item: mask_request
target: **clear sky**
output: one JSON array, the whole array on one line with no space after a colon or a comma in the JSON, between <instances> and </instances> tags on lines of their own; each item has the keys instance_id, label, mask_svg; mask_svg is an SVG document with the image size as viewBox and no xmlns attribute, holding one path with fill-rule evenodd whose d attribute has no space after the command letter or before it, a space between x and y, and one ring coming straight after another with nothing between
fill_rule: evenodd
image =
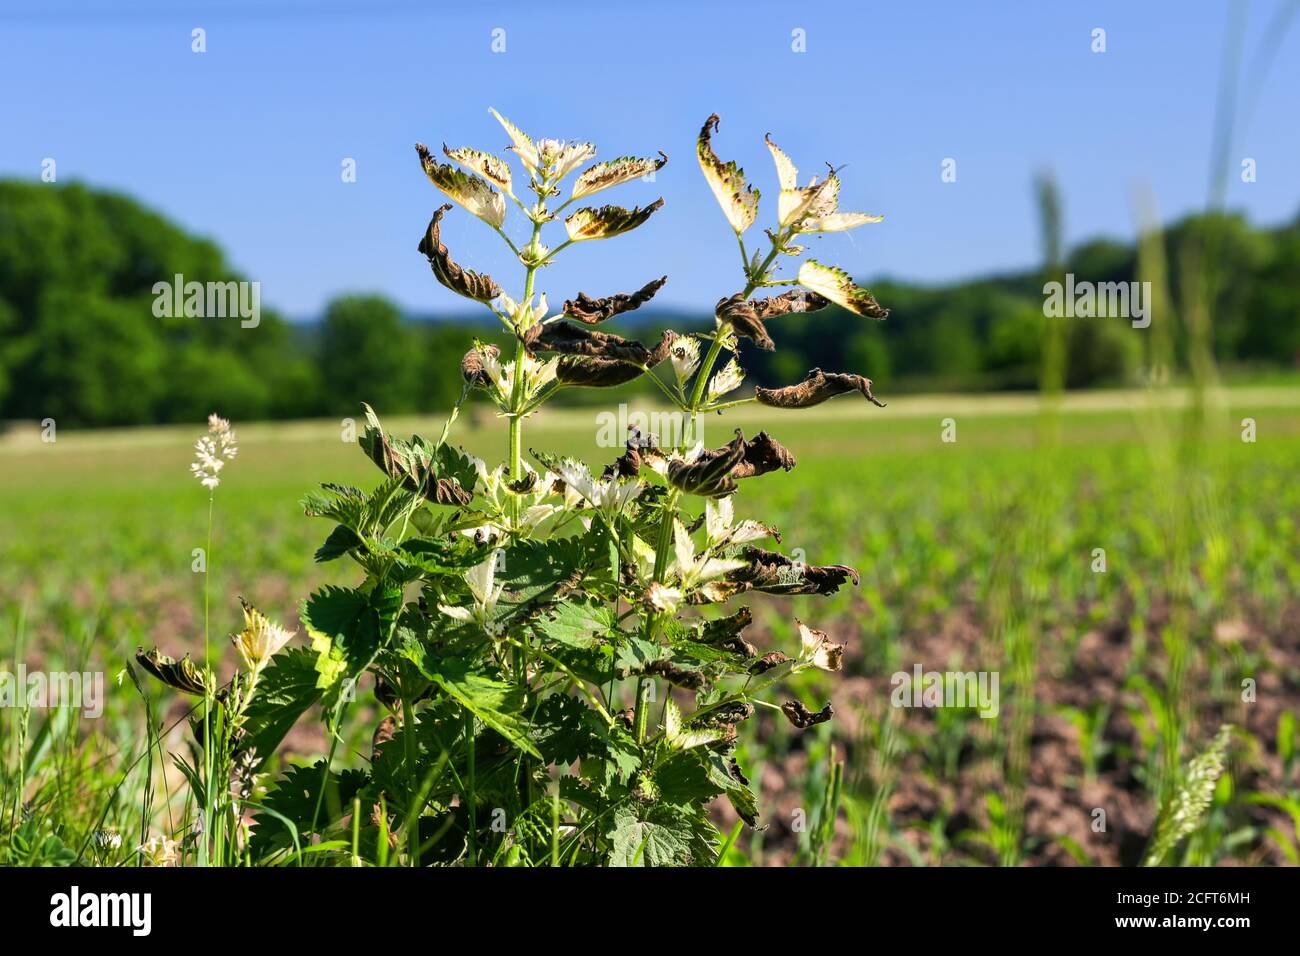
<instances>
[{"instance_id":1,"label":"clear sky","mask_svg":"<svg viewBox=\"0 0 1300 956\"><path fill-rule=\"evenodd\" d=\"M238 268L262 284L263 301L296 318L314 316L332 295L348 290L379 290L419 313L463 312L466 303L436 285L415 246L440 196L419 170L413 142L500 150L508 140L486 110L492 105L533 135L594 141L602 158L664 150L671 158L654 183L633 183L599 197L629 206L666 196L666 207L632 236L571 248L543 279L554 303L578 291L607 295L669 273L660 301L677 306L709 306L739 283L735 243L693 159L693 141L709 112L723 116L715 147L723 159L737 159L764 193L760 225L772 214L776 182L762 136L769 131L808 176L828 161L844 165L841 209L886 214L885 223L818 240L817 255L858 275L937 281L1017 268L1036 261L1038 242L1030 185L1034 170L1050 166L1063 186L1068 240L1134 233L1134 190L1148 185L1167 219L1200 208L1206 200L1219 65L1230 20L1229 2L1186 2L855 3L569 2L416 3L405 0L230 0L222 3L181 0L0 0L0 175L37 178L44 158L56 158L59 178L122 190L222 245ZM1247 7L1239 120L1226 202L1264 224L1287 220L1300 207L1300 22L1284 35L1263 83L1252 70L1277 30L1278 2L1259 0ZM458 261L514 280L504 247L488 227L458 210L445 223L444 236ZM1240 182L1241 157L1256 159L1257 182ZM205 29L207 53L190 51L194 27ZM356 160L357 183L341 182L343 159ZM956 159L957 182L940 181L944 159ZM1093 29L1105 29L1106 52L1093 53ZM492 50L495 29L504 29L505 53ZM793 51L795 30L803 30L806 52Z\"/></svg>"}]
</instances>

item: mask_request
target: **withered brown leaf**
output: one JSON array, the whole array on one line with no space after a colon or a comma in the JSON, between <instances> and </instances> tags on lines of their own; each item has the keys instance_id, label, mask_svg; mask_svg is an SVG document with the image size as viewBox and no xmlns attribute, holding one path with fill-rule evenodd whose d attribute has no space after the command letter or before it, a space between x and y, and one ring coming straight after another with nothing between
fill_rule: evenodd
<instances>
[{"instance_id":1,"label":"withered brown leaf","mask_svg":"<svg viewBox=\"0 0 1300 956\"><path fill-rule=\"evenodd\" d=\"M826 595L834 593L849 579L856 587L861 581L857 571L851 567L843 565L816 566L797 563L783 554L748 545L742 550L741 558L748 562L748 567L734 571L726 576L729 581L745 584L756 590L777 594L813 594Z\"/></svg>"},{"instance_id":2,"label":"withered brown leaf","mask_svg":"<svg viewBox=\"0 0 1300 956\"><path fill-rule=\"evenodd\" d=\"M562 322L552 322L533 326L524 335L525 345L533 352L546 352L610 359L637 364L644 364L651 354L651 350L638 342L607 333Z\"/></svg>"},{"instance_id":3,"label":"withered brown leaf","mask_svg":"<svg viewBox=\"0 0 1300 956\"><path fill-rule=\"evenodd\" d=\"M789 700L780 708L792 725L799 729L804 729L830 720L834 713L833 706L829 703L818 712L813 712L800 702L796 700Z\"/></svg>"},{"instance_id":4,"label":"withered brown leaf","mask_svg":"<svg viewBox=\"0 0 1300 956\"><path fill-rule=\"evenodd\" d=\"M720 322L730 324L740 336L748 338L761 348L770 352L775 346L753 304L745 299L742 294L737 293L719 300L715 308L715 315Z\"/></svg>"},{"instance_id":5,"label":"withered brown leaf","mask_svg":"<svg viewBox=\"0 0 1300 956\"><path fill-rule=\"evenodd\" d=\"M749 668L750 672L756 675L765 673L784 663L788 662L790 659L787 655L779 651L774 651L762 657L751 664Z\"/></svg>"},{"instance_id":6,"label":"withered brown leaf","mask_svg":"<svg viewBox=\"0 0 1300 956\"><path fill-rule=\"evenodd\" d=\"M782 294L762 299L748 300L758 319L764 320L787 314L817 311L824 308L830 304L829 300L814 292L803 289L794 289Z\"/></svg>"},{"instance_id":7,"label":"withered brown leaf","mask_svg":"<svg viewBox=\"0 0 1300 956\"><path fill-rule=\"evenodd\" d=\"M564 301L563 314L586 324L597 324L620 314L635 310L652 298L667 281L667 275L648 283L634 293L622 293L600 298L593 298L582 292L574 299Z\"/></svg>"},{"instance_id":8,"label":"withered brown leaf","mask_svg":"<svg viewBox=\"0 0 1300 956\"><path fill-rule=\"evenodd\" d=\"M484 365L484 353L488 354L495 358L500 355L500 350L497 346L489 344L472 348L464 355L461 365L461 372L463 380L473 387L486 388L491 383Z\"/></svg>"},{"instance_id":9,"label":"withered brown leaf","mask_svg":"<svg viewBox=\"0 0 1300 956\"><path fill-rule=\"evenodd\" d=\"M579 387L614 387L633 380L643 374L645 370L656 366L668 357L676 333L665 331L659 344L647 352L643 360L635 362L617 358L609 358L579 354L570 354L561 359L557 368L557 380L567 385Z\"/></svg>"},{"instance_id":10,"label":"withered brown leaf","mask_svg":"<svg viewBox=\"0 0 1300 956\"><path fill-rule=\"evenodd\" d=\"M440 240L441 220L445 212L453 208L451 204L445 204L436 210L418 247L419 251L426 256L437 280L447 288L465 297L482 302L490 301L500 295L501 289L489 275L466 269L451 259L448 249Z\"/></svg>"},{"instance_id":11,"label":"withered brown leaf","mask_svg":"<svg viewBox=\"0 0 1300 956\"><path fill-rule=\"evenodd\" d=\"M761 432L748 442L738 428L735 437L729 444L716 449L704 450L693 462L671 461L668 466L668 482L682 491L707 497L724 497L734 492L736 480L758 476L779 469L790 471L796 464L794 456L767 433Z\"/></svg>"},{"instance_id":12,"label":"withered brown leaf","mask_svg":"<svg viewBox=\"0 0 1300 956\"><path fill-rule=\"evenodd\" d=\"M826 373L817 367L808 372L804 380L798 384L774 389L755 387L755 398L759 403L773 407L792 409L812 407L838 395L856 391L877 407L886 407L872 394L872 381L863 376L849 373Z\"/></svg>"}]
</instances>

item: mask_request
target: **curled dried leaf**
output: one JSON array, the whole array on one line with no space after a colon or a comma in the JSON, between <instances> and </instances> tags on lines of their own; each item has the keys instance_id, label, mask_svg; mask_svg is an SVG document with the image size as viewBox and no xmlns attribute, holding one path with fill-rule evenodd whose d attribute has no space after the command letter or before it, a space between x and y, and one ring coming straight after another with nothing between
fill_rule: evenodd
<instances>
[{"instance_id":1,"label":"curled dried leaf","mask_svg":"<svg viewBox=\"0 0 1300 956\"><path fill-rule=\"evenodd\" d=\"M750 339L762 349L770 351L774 349L774 342L770 337L752 302L746 300L740 292L720 300L715 307L715 316L720 324L729 324L739 335Z\"/></svg>"},{"instance_id":2,"label":"curled dried leaf","mask_svg":"<svg viewBox=\"0 0 1300 956\"><path fill-rule=\"evenodd\" d=\"M668 462L667 475L670 484L685 492L712 498L722 498L734 492L737 480L762 475L778 469L791 470L796 464L794 456L774 439L763 431L747 442L739 428L733 441L717 449L703 450L692 460L676 460Z\"/></svg>"},{"instance_id":3,"label":"curled dried leaf","mask_svg":"<svg viewBox=\"0 0 1300 956\"><path fill-rule=\"evenodd\" d=\"M669 484L686 493L715 498L725 497L735 491L735 481L730 472L743 460L745 449L743 435L738 431L734 440L721 448L702 451L693 461L675 460L668 462L667 475Z\"/></svg>"},{"instance_id":4,"label":"curled dried leaf","mask_svg":"<svg viewBox=\"0 0 1300 956\"><path fill-rule=\"evenodd\" d=\"M731 777L745 787L750 787L750 780L742 770L736 758L733 755L728 762L728 771ZM751 814L746 815L751 819L746 819L746 823L752 827L756 825L756 818Z\"/></svg>"},{"instance_id":5,"label":"curled dried leaf","mask_svg":"<svg viewBox=\"0 0 1300 956\"><path fill-rule=\"evenodd\" d=\"M779 469L787 472L795 467L796 461L793 455L778 442L765 432L761 432L746 443L742 461L732 470L732 477L739 479L759 476Z\"/></svg>"},{"instance_id":6,"label":"curled dried leaf","mask_svg":"<svg viewBox=\"0 0 1300 956\"><path fill-rule=\"evenodd\" d=\"M622 293L596 299L580 292L575 299L564 301L563 314L586 324L597 324L620 314L635 310L652 298L667 281L667 275L648 283L634 293Z\"/></svg>"},{"instance_id":7,"label":"curled dried leaf","mask_svg":"<svg viewBox=\"0 0 1300 956\"><path fill-rule=\"evenodd\" d=\"M658 448L655 436L643 434L636 426L630 426L624 453L603 469L602 480L614 477L623 478L636 478L639 474L642 463L648 458L662 458L662 453Z\"/></svg>"},{"instance_id":8,"label":"curled dried leaf","mask_svg":"<svg viewBox=\"0 0 1300 956\"><path fill-rule=\"evenodd\" d=\"M481 388L488 388L492 382L486 370L484 359L486 355L494 359L500 356L500 350L496 345L487 344L477 346L467 351L462 360L461 367L462 379L471 386Z\"/></svg>"},{"instance_id":9,"label":"curled dried leaf","mask_svg":"<svg viewBox=\"0 0 1300 956\"><path fill-rule=\"evenodd\" d=\"M739 234L747 230L756 218L760 193L746 183L743 170L734 161L723 163L712 149L711 137L721 124L718 114L712 114L705 122L700 132L697 144L697 158L706 179L733 230Z\"/></svg>"},{"instance_id":10,"label":"curled dried leaf","mask_svg":"<svg viewBox=\"0 0 1300 956\"><path fill-rule=\"evenodd\" d=\"M643 361L639 363L613 358L591 357L583 355L567 355L560 360L556 374L557 380L567 385L579 387L614 387L633 380L668 357L675 334L666 330L659 344L649 352Z\"/></svg>"},{"instance_id":11,"label":"curled dried leaf","mask_svg":"<svg viewBox=\"0 0 1300 956\"><path fill-rule=\"evenodd\" d=\"M889 310L881 307L869 290L858 287L843 270L810 259L803 262L798 272L798 282L807 289L827 299L856 314L870 318L883 319L889 315Z\"/></svg>"},{"instance_id":12,"label":"curled dried leaf","mask_svg":"<svg viewBox=\"0 0 1300 956\"><path fill-rule=\"evenodd\" d=\"M833 706L829 703L818 712L813 712L800 702L796 700L789 700L780 708L792 725L799 729L805 729L830 720L834 713Z\"/></svg>"},{"instance_id":13,"label":"curled dried leaf","mask_svg":"<svg viewBox=\"0 0 1300 956\"><path fill-rule=\"evenodd\" d=\"M848 579L856 586L861 581L856 569L843 565L813 566L794 561L783 554L752 546L743 548L741 555L749 567L727 574L728 581L743 584L755 590L776 594L812 594L827 595L835 593Z\"/></svg>"},{"instance_id":14,"label":"curled dried leaf","mask_svg":"<svg viewBox=\"0 0 1300 956\"><path fill-rule=\"evenodd\" d=\"M630 210L616 205L606 205L598 208L582 207L565 219L565 227L570 240L575 242L609 238L631 231L648 220L653 213L663 206L664 200L660 198L645 207L635 207Z\"/></svg>"},{"instance_id":15,"label":"curled dried leaf","mask_svg":"<svg viewBox=\"0 0 1300 956\"><path fill-rule=\"evenodd\" d=\"M437 280L450 290L468 298L487 303L501 294L500 288L489 275L475 272L464 268L451 259L448 249L440 240L441 220L446 211L452 209L452 204L445 204L436 210L418 247L419 251L426 256Z\"/></svg>"},{"instance_id":16,"label":"curled dried leaf","mask_svg":"<svg viewBox=\"0 0 1300 956\"><path fill-rule=\"evenodd\" d=\"M532 352L547 352L568 355L611 359L643 365L651 355L651 350L640 343L613 334L560 322L532 326L524 335L524 343Z\"/></svg>"},{"instance_id":17,"label":"curled dried leaf","mask_svg":"<svg viewBox=\"0 0 1300 956\"><path fill-rule=\"evenodd\" d=\"M750 300L748 304L752 307L757 318L764 320L787 314L810 312L821 310L830 304L828 300L815 292L803 289L794 289L782 294L762 299Z\"/></svg>"},{"instance_id":18,"label":"curled dried leaf","mask_svg":"<svg viewBox=\"0 0 1300 956\"><path fill-rule=\"evenodd\" d=\"M750 672L756 675L765 673L790 660L787 655L779 651L775 651L765 655L758 660L752 663L749 668Z\"/></svg>"},{"instance_id":19,"label":"curled dried leaf","mask_svg":"<svg viewBox=\"0 0 1300 956\"><path fill-rule=\"evenodd\" d=\"M165 685L181 692L198 696L204 695L207 689L202 672L187 655L179 661L165 655L156 649L146 652L141 648L136 651L136 659L141 667Z\"/></svg>"},{"instance_id":20,"label":"curled dried leaf","mask_svg":"<svg viewBox=\"0 0 1300 956\"><path fill-rule=\"evenodd\" d=\"M733 727L752 717L756 711L753 704L740 701L732 701L715 708L703 716L690 721L688 727Z\"/></svg>"},{"instance_id":21,"label":"curled dried leaf","mask_svg":"<svg viewBox=\"0 0 1300 956\"><path fill-rule=\"evenodd\" d=\"M884 407L884 403L877 400L873 394L871 380L860 375L845 373L825 373L818 367L808 372L804 380L797 384L775 389L755 387L755 398L759 403L773 407L791 409L812 407L838 395L857 391L875 406Z\"/></svg>"},{"instance_id":22,"label":"curled dried leaf","mask_svg":"<svg viewBox=\"0 0 1300 956\"><path fill-rule=\"evenodd\" d=\"M664 166L669 158L660 150L659 159L648 158L622 157L596 164L583 171L575 182L572 195L572 199L578 199L626 182L649 175Z\"/></svg>"},{"instance_id":23,"label":"curled dried leaf","mask_svg":"<svg viewBox=\"0 0 1300 956\"><path fill-rule=\"evenodd\" d=\"M367 425L359 443L366 454L389 478L401 479L404 488L440 505L462 506L471 503L474 483L473 471L467 472L464 485L459 477L439 476L433 456L428 446L391 438L384 430L370 406L366 406Z\"/></svg>"},{"instance_id":24,"label":"curled dried leaf","mask_svg":"<svg viewBox=\"0 0 1300 956\"><path fill-rule=\"evenodd\" d=\"M742 607L729 616L705 622L701 629L700 642L711 645L722 646L726 642L735 638L753 622L752 613L748 607Z\"/></svg>"},{"instance_id":25,"label":"curled dried leaf","mask_svg":"<svg viewBox=\"0 0 1300 956\"><path fill-rule=\"evenodd\" d=\"M505 484L509 491L515 494L520 495L526 494L533 490L539 480L538 475L535 471L529 471L516 481L507 481Z\"/></svg>"},{"instance_id":26,"label":"curled dried leaf","mask_svg":"<svg viewBox=\"0 0 1300 956\"><path fill-rule=\"evenodd\" d=\"M652 661L644 667L644 673L648 676L659 677L678 687L697 689L704 684L704 676L701 672L681 667L667 660Z\"/></svg>"}]
</instances>

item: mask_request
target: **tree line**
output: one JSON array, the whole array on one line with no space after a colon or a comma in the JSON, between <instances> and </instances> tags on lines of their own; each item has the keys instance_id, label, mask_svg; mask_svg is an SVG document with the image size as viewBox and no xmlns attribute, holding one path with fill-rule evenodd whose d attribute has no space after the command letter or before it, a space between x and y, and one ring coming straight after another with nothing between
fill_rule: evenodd
<instances>
[{"instance_id":1,"label":"tree line","mask_svg":"<svg viewBox=\"0 0 1300 956\"><path fill-rule=\"evenodd\" d=\"M223 285L242 281L213 242L192 235L127 196L74 184L55 185L0 180L0 420L56 419L61 425L92 426L196 421L214 410L243 421L355 414L362 399L389 414L446 409L461 394L455 366L472 339L499 340L499 329L468 314L434 321L411 319L382 295L358 294L336 298L317 322L291 323L270 308L253 321L186 315L179 287L160 310L157 283L184 280ZM1045 318L1043 269L937 286L878 281L869 286L893 314L885 323L860 319L833 308L772 323L775 352L745 347L741 359L751 385L779 386L797 381L812 367L866 373L884 395L919 390L988 390L1035 388L1046 322L1064 322L1069 387L1127 384L1138 377L1146 359L1143 333L1118 317ZM1300 365L1300 217L1278 228L1256 228L1239 215L1185 218L1163 234L1173 308L1180 309L1198 272L1183 268L1189 248L1212 250L1214 348L1220 363L1260 369ZM1129 282L1139 279L1134 245L1097 239L1072 249L1057 269L1077 283ZM709 327L710 314L658 311L651 303L614 331L651 341L660 329L697 330ZM1184 339L1175 335L1180 362Z\"/></svg>"}]
</instances>

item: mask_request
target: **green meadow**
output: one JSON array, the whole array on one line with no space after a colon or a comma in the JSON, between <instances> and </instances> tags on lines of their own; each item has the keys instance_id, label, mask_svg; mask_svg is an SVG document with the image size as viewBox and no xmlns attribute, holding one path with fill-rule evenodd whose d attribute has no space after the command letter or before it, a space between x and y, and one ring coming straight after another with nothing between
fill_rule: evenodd
<instances>
[{"instance_id":1,"label":"green meadow","mask_svg":"<svg viewBox=\"0 0 1300 956\"><path fill-rule=\"evenodd\" d=\"M1300 802L1295 735L1300 683L1300 390L1286 384L1227 388L1198 403L1177 389L1077 393L1050 405L1027 395L902 397L883 409L836 402L801 414L741 411L704 423L707 445L765 427L796 455L797 467L744 483L736 512L777 526L786 552L812 563L847 563L861 572L861 584L827 599L783 598L754 604L759 649L793 651L800 619L849 644L843 678L802 677L796 692L812 708L832 701L837 719L801 734L765 713L747 723L741 746L766 828L745 832L725 856L727 864L1133 864L1140 861L1184 767L1228 724L1232 743L1204 826L1177 846L1172 863L1300 863ZM6 863L92 861L133 866L151 836L182 838L190 824L182 775L146 749L146 714L162 727L165 747L188 754L183 701L156 683L138 690L122 671L138 646L203 656L205 556L213 656L225 676L236 666L226 635L240 628L240 595L298 631L298 602L323 583L356 584L346 563L316 565L311 557L328 528L304 517L298 500L320 481L368 485L379 477L339 421L236 425L241 447L216 491L213 541L204 556L208 494L187 472L200 426L42 435L34 424L0 437L0 668L103 674L103 715L91 720L70 709L9 706L0 711L0 859ZM981 717L974 707L895 707L896 673L923 670L997 673L997 717ZM524 444L603 462L620 452L598 444L602 423L594 409L547 411L529 421ZM453 428L452 439L492 463L504 457L506 429L484 406L470 406ZM309 763L323 754L326 739L318 723L294 734L282 761ZM390 432L438 435L441 416L384 420ZM371 721L336 758L346 766L365 762ZM716 822L728 833L736 821L719 805Z\"/></svg>"}]
</instances>

